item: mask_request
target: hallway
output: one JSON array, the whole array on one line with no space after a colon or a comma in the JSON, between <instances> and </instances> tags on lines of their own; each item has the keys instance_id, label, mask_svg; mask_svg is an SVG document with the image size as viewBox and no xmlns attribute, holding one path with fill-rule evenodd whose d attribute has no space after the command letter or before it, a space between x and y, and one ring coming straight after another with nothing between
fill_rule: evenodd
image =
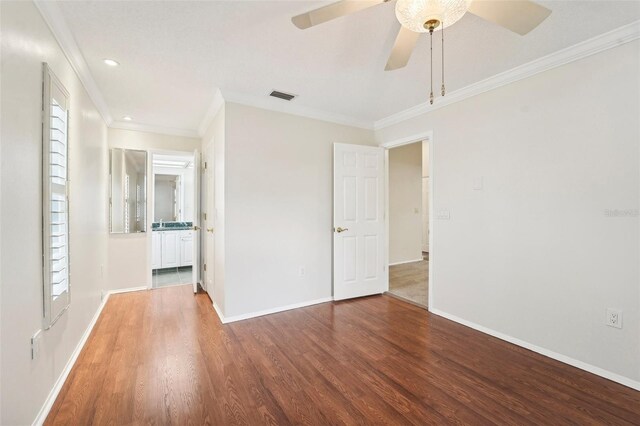
<instances>
[{"instance_id":1,"label":"hallway","mask_svg":"<svg viewBox=\"0 0 640 426\"><path fill-rule=\"evenodd\" d=\"M360 424L364 423L417 424L439 424L456 421L471 424L498 422L503 424L636 423L640 417L640 394L625 387L459 325L391 297L378 296L318 305L225 325L220 323L206 294L193 295L190 285L112 295L47 419L47 424L126 424L137 423L170 424Z\"/></svg>"}]
</instances>

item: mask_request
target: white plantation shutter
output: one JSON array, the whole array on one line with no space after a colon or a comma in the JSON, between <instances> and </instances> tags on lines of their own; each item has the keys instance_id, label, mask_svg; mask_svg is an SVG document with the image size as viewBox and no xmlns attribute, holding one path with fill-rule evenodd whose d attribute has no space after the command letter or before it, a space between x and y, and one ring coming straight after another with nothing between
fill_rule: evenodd
<instances>
[{"instance_id":1,"label":"white plantation shutter","mask_svg":"<svg viewBox=\"0 0 640 426\"><path fill-rule=\"evenodd\" d=\"M69 97L68 93L45 63L44 68L43 101L43 246L44 304L45 327L50 327L69 305L70 299L69 214L68 185L68 139Z\"/></svg>"}]
</instances>

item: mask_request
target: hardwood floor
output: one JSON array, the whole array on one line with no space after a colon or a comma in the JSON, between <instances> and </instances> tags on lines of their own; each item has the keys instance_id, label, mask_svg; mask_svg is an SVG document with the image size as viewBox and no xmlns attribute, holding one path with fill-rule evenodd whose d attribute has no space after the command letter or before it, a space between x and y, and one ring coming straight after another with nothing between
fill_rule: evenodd
<instances>
[{"instance_id":1,"label":"hardwood floor","mask_svg":"<svg viewBox=\"0 0 640 426\"><path fill-rule=\"evenodd\" d=\"M429 260L429 254L424 252L422 261L393 265L389 266L389 292L424 307L428 307L428 282Z\"/></svg>"},{"instance_id":2,"label":"hardwood floor","mask_svg":"<svg viewBox=\"0 0 640 426\"><path fill-rule=\"evenodd\" d=\"M111 296L95 328L52 409L45 424L118 424L214 424L218 425L303 424L520 424L640 424L640 393L633 390L518 347L431 314L416 306L385 296L322 304L225 325L220 323L206 294L193 295L189 285Z\"/></svg>"}]
</instances>

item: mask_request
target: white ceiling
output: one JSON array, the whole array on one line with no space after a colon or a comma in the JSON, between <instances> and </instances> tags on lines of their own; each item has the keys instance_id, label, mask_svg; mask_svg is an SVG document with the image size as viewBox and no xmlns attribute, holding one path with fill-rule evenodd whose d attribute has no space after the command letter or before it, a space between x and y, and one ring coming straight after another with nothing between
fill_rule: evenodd
<instances>
[{"instance_id":1,"label":"white ceiling","mask_svg":"<svg viewBox=\"0 0 640 426\"><path fill-rule=\"evenodd\" d=\"M329 3L325 1L178 1L102 1L60 1L60 10L114 119L129 115L139 124L196 131L219 88L224 94L281 103L286 101L265 98L274 89L297 94L296 106L329 112L364 122L372 122L425 102L428 95L429 62L427 36L423 34L407 68L385 73L384 67L399 26L394 14L394 3L390 2L304 31L293 26L290 17ZM538 1L554 11L543 24L524 38L469 14L446 32L446 86L450 92L640 19L640 1ZM435 61L434 86L440 85L439 59ZM120 61L120 67L108 67L102 61L105 57Z\"/></svg>"}]
</instances>

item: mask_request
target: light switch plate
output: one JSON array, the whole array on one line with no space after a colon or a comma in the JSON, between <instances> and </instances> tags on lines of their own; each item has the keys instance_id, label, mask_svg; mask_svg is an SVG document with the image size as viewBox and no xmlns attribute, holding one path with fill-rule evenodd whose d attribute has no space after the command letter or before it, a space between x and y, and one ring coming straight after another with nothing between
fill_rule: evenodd
<instances>
[{"instance_id":1,"label":"light switch plate","mask_svg":"<svg viewBox=\"0 0 640 426\"><path fill-rule=\"evenodd\" d=\"M450 212L447 210L439 210L436 215L437 219L442 220L449 220L450 218Z\"/></svg>"},{"instance_id":2,"label":"light switch plate","mask_svg":"<svg viewBox=\"0 0 640 426\"><path fill-rule=\"evenodd\" d=\"M481 176L479 177L474 178L473 183L473 190L482 190L483 188L483 177Z\"/></svg>"}]
</instances>

